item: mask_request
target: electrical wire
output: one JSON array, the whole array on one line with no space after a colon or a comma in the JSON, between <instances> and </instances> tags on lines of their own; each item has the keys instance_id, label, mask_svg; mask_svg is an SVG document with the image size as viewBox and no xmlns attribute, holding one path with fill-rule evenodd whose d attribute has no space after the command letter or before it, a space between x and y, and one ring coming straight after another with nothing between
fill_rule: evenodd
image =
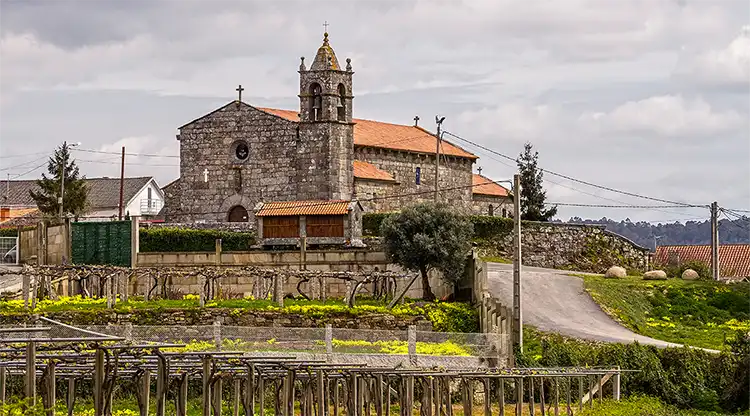
<instances>
[{"instance_id":1,"label":"electrical wire","mask_svg":"<svg viewBox=\"0 0 750 416\"><path fill-rule=\"evenodd\" d=\"M125 155L128 156L149 157L168 158L178 158L181 156L175 155L164 155L144 153L127 153L126 151ZM86 149L72 148L73 151L90 153L103 154L122 155L122 153L120 152L100 151L91 149Z\"/></svg>"},{"instance_id":2,"label":"electrical wire","mask_svg":"<svg viewBox=\"0 0 750 416\"><path fill-rule=\"evenodd\" d=\"M631 205L627 204L621 205L588 204L580 203L549 202L545 202L545 205L547 205L577 207L600 208L620 208L643 209L649 209L672 208L685 208L684 206L678 205Z\"/></svg>"},{"instance_id":3,"label":"electrical wire","mask_svg":"<svg viewBox=\"0 0 750 416\"><path fill-rule=\"evenodd\" d=\"M44 156L42 157L12 166L0 169L0 171L4 171L9 170L16 168L23 167L30 164L35 163L48 157Z\"/></svg>"},{"instance_id":4,"label":"electrical wire","mask_svg":"<svg viewBox=\"0 0 750 416\"><path fill-rule=\"evenodd\" d=\"M539 168L542 172L546 173L589 186L633 197L682 206L684 208L699 208L709 207L706 205L698 205L652 197L621 190L606 186L596 184L586 181L574 178L569 176L545 169ZM448 131L445 131L445 134L490 152L509 160L515 161L516 159L498 152L487 147L464 138Z\"/></svg>"}]
</instances>

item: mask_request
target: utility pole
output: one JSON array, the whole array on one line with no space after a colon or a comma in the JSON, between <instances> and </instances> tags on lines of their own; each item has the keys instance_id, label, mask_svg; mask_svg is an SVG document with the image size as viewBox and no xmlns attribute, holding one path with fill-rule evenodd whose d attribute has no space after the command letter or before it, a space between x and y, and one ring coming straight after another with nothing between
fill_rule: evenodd
<instances>
[{"instance_id":1,"label":"utility pole","mask_svg":"<svg viewBox=\"0 0 750 416\"><path fill-rule=\"evenodd\" d=\"M445 117L436 116L435 120L437 125L436 146L436 155L435 176L435 180L434 201L436 204L439 200L439 178L440 156L440 151L442 135L441 131L441 127L442 123L445 119Z\"/></svg>"},{"instance_id":2,"label":"utility pole","mask_svg":"<svg viewBox=\"0 0 750 416\"><path fill-rule=\"evenodd\" d=\"M718 222L718 204L715 200L711 205L710 209L711 211L711 264L712 274L713 280L718 281L720 277L719 268L720 267L719 260L719 245Z\"/></svg>"},{"instance_id":3,"label":"utility pole","mask_svg":"<svg viewBox=\"0 0 750 416\"><path fill-rule=\"evenodd\" d=\"M124 187L124 180L125 158L125 148L123 145L122 149L121 164L120 189L119 192L119 208L118 219L122 221L123 215L123 209Z\"/></svg>"},{"instance_id":4,"label":"utility pole","mask_svg":"<svg viewBox=\"0 0 750 416\"><path fill-rule=\"evenodd\" d=\"M519 346L520 351L523 351L523 333L522 302L521 267L522 267L521 242L521 214L520 201L521 197L520 190L520 174L514 174L513 188L514 212L513 218L514 222L513 243L513 329L514 343Z\"/></svg>"}]
</instances>

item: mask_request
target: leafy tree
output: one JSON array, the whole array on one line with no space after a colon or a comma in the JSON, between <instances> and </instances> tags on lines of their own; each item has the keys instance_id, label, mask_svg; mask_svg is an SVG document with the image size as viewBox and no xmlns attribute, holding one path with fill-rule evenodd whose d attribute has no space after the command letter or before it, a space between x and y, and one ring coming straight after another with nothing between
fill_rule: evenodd
<instances>
[{"instance_id":1,"label":"leafy tree","mask_svg":"<svg viewBox=\"0 0 750 416\"><path fill-rule=\"evenodd\" d=\"M410 206L398 213L387 217L381 225L380 235L384 238L386 253L390 260L406 269L420 272L423 290L423 300L434 300L427 273L433 268L440 270L447 281L455 283L459 280L464 268L465 257L471 246L471 237L473 233L473 226L465 217L457 214L445 204L437 204L428 202Z\"/></svg>"},{"instance_id":2,"label":"leafy tree","mask_svg":"<svg viewBox=\"0 0 750 416\"><path fill-rule=\"evenodd\" d=\"M64 183L63 208L65 214L70 213L77 215L82 214L86 208L87 196L87 189L84 177L80 176L79 168L71 158L70 149L65 141L55 152L48 162L47 170L50 176L43 173L41 179L36 181L41 191L30 190L30 193L40 211L45 215L54 216L59 215L59 204L58 199L60 195L61 175L64 171Z\"/></svg>"},{"instance_id":3,"label":"leafy tree","mask_svg":"<svg viewBox=\"0 0 750 416\"><path fill-rule=\"evenodd\" d=\"M538 152L532 152L532 144L527 142L524 146L524 150L519 156L517 163L521 177L520 179L521 189L520 195L521 201L521 219L531 221L548 221L557 214L557 207L545 209L546 192L544 191L542 182L543 178L543 173L537 166Z\"/></svg>"}]
</instances>

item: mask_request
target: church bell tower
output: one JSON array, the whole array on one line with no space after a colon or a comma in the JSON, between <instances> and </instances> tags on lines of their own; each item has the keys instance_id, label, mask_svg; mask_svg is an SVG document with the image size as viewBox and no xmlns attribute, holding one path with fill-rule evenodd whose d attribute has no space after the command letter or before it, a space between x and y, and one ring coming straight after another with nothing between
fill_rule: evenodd
<instances>
[{"instance_id":1,"label":"church bell tower","mask_svg":"<svg viewBox=\"0 0 750 416\"><path fill-rule=\"evenodd\" d=\"M346 58L346 67L342 69L325 33L323 41L309 69L305 67L303 56L299 67L300 81L300 117L297 161L298 183L298 199L335 199L350 200L353 195L354 124L352 120L352 68L350 59Z\"/></svg>"}]
</instances>

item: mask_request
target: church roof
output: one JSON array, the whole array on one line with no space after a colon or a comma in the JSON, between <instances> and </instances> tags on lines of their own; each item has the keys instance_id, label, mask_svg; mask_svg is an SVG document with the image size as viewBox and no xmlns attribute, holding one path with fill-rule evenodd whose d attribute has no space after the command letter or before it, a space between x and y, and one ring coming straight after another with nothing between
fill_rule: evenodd
<instances>
[{"instance_id":1,"label":"church roof","mask_svg":"<svg viewBox=\"0 0 750 416\"><path fill-rule=\"evenodd\" d=\"M508 190L491 179L478 174L472 174L472 185L473 183L472 192L475 194L502 197L506 197L510 196L510 192Z\"/></svg>"},{"instance_id":2,"label":"church roof","mask_svg":"<svg viewBox=\"0 0 750 416\"><path fill-rule=\"evenodd\" d=\"M341 70L335 53L329 44L327 31L324 35L323 43L318 50L310 69L314 71L319 70Z\"/></svg>"},{"instance_id":3,"label":"church roof","mask_svg":"<svg viewBox=\"0 0 750 416\"><path fill-rule=\"evenodd\" d=\"M420 127L411 125L402 125L363 119L353 119L354 125L354 146L364 146L428 154L435 154L436 144L436 138L434 134ZM441 150L441 154L472 159L477 159L477 156L443 139ZM295 122L299 121L298 111L266 108L256 108L262 111Z\"/></svg>"},{"instance_id":4,"label":"church roof","mask_svg":"<svg viewBox=\"0 0 750 416\"><path fill-rule=\"evenodd\" d=\"M262 203L259 210L255 214L256 217L272 216L288 216L311 215L345 215L348 213L351 201L341 200L308 200L304 201L288 201L268 202Z\"/></svg>"},{"instance_id":5,"label":"church roof","mask_svg":"<svg viewBox=\"0 0 750 416\"><path fill-rule=\"evenodd\" d=\"M387 181L395 182L395 180L391 174L386 171L382 170L378 168L374 165L370 163L363 161L357 160L353 160L353 174L355 178L372 180Z\"/></svg>"}]
</instances>

